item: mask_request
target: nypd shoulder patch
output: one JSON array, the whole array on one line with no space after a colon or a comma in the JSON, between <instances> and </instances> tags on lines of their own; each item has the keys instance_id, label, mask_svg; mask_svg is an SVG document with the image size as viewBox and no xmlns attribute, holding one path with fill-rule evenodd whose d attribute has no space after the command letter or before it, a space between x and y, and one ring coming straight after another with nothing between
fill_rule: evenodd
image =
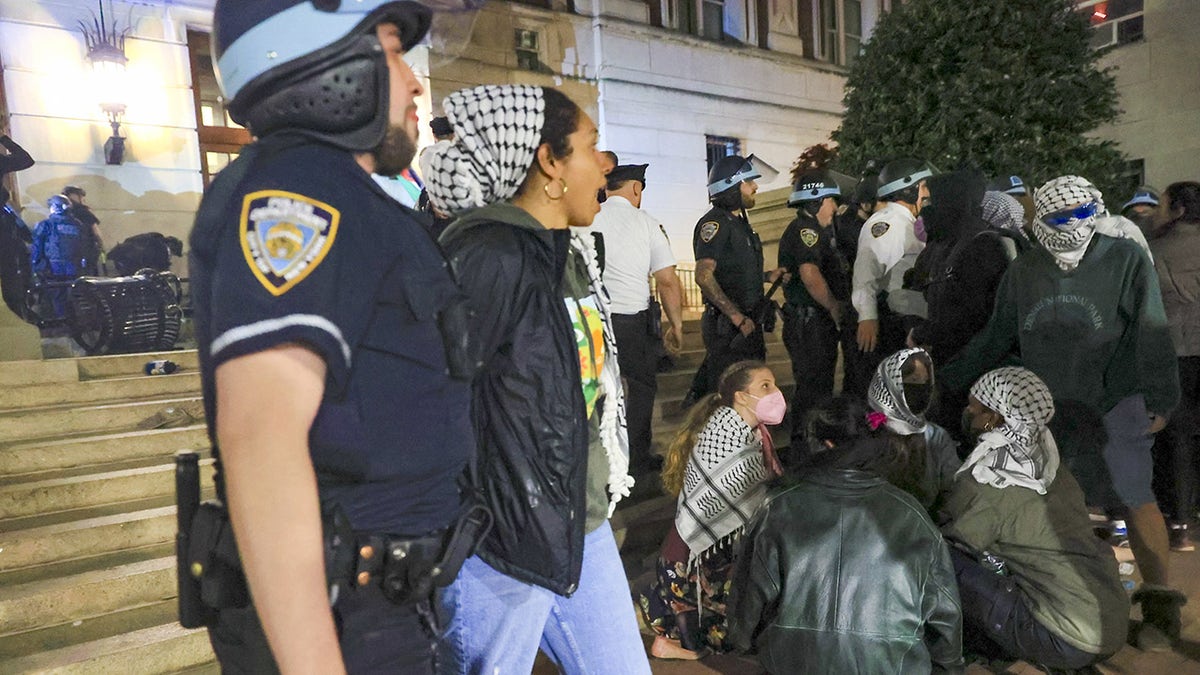
<instances>
[{"instance_id":1,"label":"nypd shoulder patch","mask_svg":"<svg viewBox=\"0 0 1200 675\"><path fill-rule=\"evenodd\" d=\"M701 225L699 233L701 240L707 243L711 241L715 236L718 233L720 225L717 221L707 221Z\"/></svg>"},{"instance_id":2,"label":"nypd shoulder patch","mask_svg":"<svg viewBox=\"0 0 1200 675\"><path fill-rule=\"evenodd\" d=\"M302 281L319 265L331 248L336 236L340 219L340 212L332 206L297 193L277 190L265 190L247 194L244 199L240 222L239 237L245 258L254 275L272 295L280 296Z\"/></svg>"},{"instance_id":3,"label":"nypd shoulder patch","mask_svg":"<svg viewBox=\"0 0 1200 675\"><path fill-rule=\"evenodd\" d=\"M819 236L817 232L810 228L805 228L800 230L799 235L801 240L806 247L812 248L819 242Z\"/></svg>"},{"instance_id":4,"label":"nypd shoulder patch","mask_svg":"<svg viewBox=\"0 0 1200 675\"><path fill-rule=\"evenodd\" d=\"M878 238L884 235L890 229L890 224L882 221L873 224L870 231L873 237Z\"/></svg>"}]
</instances>

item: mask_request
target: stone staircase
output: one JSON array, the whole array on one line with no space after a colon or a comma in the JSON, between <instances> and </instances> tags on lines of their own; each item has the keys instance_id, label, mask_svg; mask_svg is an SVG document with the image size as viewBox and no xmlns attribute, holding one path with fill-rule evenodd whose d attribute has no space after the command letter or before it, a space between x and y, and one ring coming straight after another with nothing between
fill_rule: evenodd
<instances>
[{"instance_id":1,"label":"stone staircase","mask_svg":"<svg viewBox=\"0 0 1200 675\"><path fill-rule=\"evenodd\" d=\"M0 673L217 673L205 631L185 630L176 623L174 453L182 449L199 449L206 458L208 443L202 419L196 352L183 352L0 363ZM660 543L674 517L675 500L662 494L655 477L646 477L612 519L632 586L649 581ZM685 323L685 346L675 371L662 374L654 421L655 441L664 450L683 417L678 407L704 354L697 320ZM768 360L786 394L791 390L790 364L777 334L768 335ZM146 376L141 372L146 361L167 357L181 366L173 375ZM211 490L211 459L202 459L202 485ZM153 421L169 421L167 428L148 428Z\"/></svg>"},{"instance_id":2,"label":"stone staircase","mask_svg":"<svg viewBox=\"0 0 1200 675\"><path fill-rule=\"evenodd\" d=\"M198 669L216 671L205 633L182 629L175 621L175 525L173 453L178 450L208 447L202 420L196 355L195 351L0 363L0 673L162 673ZM167 357L182 366L174 375L146 376L141 372L146 361ZM211 459L203 462L204 482L211 483ZM146 428L156 422L168 428Z\"/></svg>"}]
</instances>

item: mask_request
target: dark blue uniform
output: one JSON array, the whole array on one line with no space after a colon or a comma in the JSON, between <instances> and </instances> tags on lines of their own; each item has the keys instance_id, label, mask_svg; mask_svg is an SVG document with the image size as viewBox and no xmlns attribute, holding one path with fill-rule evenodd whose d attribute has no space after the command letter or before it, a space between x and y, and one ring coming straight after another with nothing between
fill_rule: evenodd
<instances>
[{"instance_id":1,"label":"dark blue uniform","mask_svg":"<svg viewBox=\"0 0 1200 675\"><path fill-rule=\"evenodd\" d=\"M461 297L442 255L416 213L391 200L356 163L350 153L313 143L284 147L276 142L238 160L252 162L244 172L223 171L210 192L233 195L220 204L203 204L191 242L191 276L205 403L214 454L219 457L215 434L216 395L214 372L222 362L286 343L301 343L323 357L327 368L324 397L308 436L323 508L339 507L356 533L415 538L436 533L453 523L464 507L457 481L475 448L469 412L470 381L452 376L439 322L444 310ZM376 582L344 592L334 608L347 665L353 671L383 667L395 673L413 659L429 660L432 637L423 629L418 614L429 615L428 601L418 607L393 605L383 597ZM225 637L235 644L248 628L224 613L212 636L220 657ZM262 424L270 426L276 401L261 401ZM236 187L224 184L223 179L245 173ZM211 208L222 215L217 218L204 217Z\"/></svg>"},{"instance_id":2,"label":"dark blue uniform","mask_svg":"<svg viewBox=\"0 0 1200 675\"><path fill-rule=\"evenodd\" d=\"M791 406L793 425L793 450L804 446L798 442L803 428L802 421L808 409L832 394L839 342L838 328L829 312L812 297L800 276L800 267L805 264L815 265L823 277L834 299L844 306L848 306L850 294L849 267L837 248L832 227L822 227L815 219L802 210L781 235L778 253L778 266L787 270L792 276L784 288L786 302L782 337L791 359L793 376L796 386Z\"/></svg>"},{"instance_id":3,"label":"dark blue uniform","mask_svg":"<svg viewBox=\"0 0 1200 675\"><path fill-rule=\"evenodd\" d=\"M755 307L763 298L763 252L759 236L745 219L723 208L714 206L696 225L693 236L693 249L696 260L713 259L716 263L714 278L724 293L744 315L750 316ZM701 323L702 335L706 350L706 356L694 379L689 398L697 398L716 391L720 376L726 367L738 361L748 359L765 360L766 352L763 328L757 324L751 336L743 337L737 327L714 305L706 301Z\"/></svg>"}]
</instances>

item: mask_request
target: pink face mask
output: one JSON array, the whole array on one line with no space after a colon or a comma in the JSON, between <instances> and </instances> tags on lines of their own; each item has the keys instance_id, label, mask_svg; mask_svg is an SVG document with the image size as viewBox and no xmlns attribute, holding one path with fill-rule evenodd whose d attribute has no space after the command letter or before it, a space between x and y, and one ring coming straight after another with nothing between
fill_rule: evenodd
<instances>
[{"instance_id":1,"label":"pink face mask","mask_svg":"<svg viewBox=\"0 0 1200 675\"><path fill-rule=\"evenodd\" d=\"M783 421L787 408L786 400L781 391L777 390L761 398L753 395L747 394L757 400L755 408L755 414L761 424L776 425Z\"/></svg>"},{"instance_id":2,"label":"pink face mask","mask_svg":"<svg viewBox=\"0 0 1200 675\"><path fill-rule=\"evenodd\" d=\"M924 224L923 217L918 215L914 223L914 234L918 240L924 243L927 241L927 235Z\"/></svg>"}]
</instances>

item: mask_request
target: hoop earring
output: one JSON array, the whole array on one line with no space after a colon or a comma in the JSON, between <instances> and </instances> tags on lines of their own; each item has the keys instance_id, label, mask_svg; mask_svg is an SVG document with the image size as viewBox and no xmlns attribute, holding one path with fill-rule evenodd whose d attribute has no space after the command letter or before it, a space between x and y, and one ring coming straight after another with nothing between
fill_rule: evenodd
<instances>
[{"instance_id":1,"label":"hoop earring","mask_svg":"<svg viewBox=\"0 0 1200 675\"><path fill-rule=\"evenodd\" d=\"M564 178L559 178L558 181L561 185L561 193L557 196L552 196L549 190L550 182L544 185L543 189L547 197L552 201L557 201L562 199L568 192L568 187Z\"/></svg>"}]
</instances>

